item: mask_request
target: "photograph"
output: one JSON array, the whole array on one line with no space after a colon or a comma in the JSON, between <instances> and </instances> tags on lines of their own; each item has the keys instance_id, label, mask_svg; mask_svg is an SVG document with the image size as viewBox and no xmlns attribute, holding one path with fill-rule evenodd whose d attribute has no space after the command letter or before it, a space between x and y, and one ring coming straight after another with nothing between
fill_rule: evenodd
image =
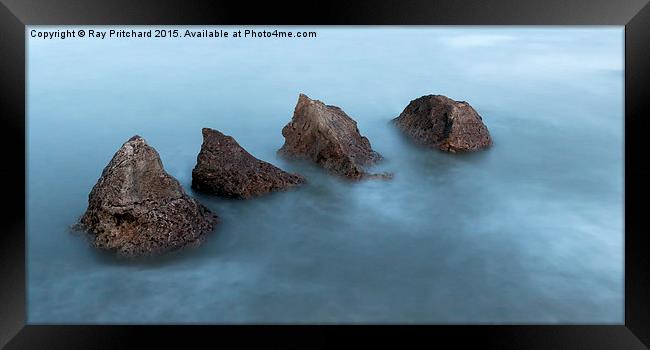
<instances>
[{"instance_id":1,"label":"photograph","mask_svg":"<svg viewBox=\"0 0 650 350\"><path fill-rule=\"evenodd\" d=\"M650 0L416 0L402 1L250 2L154 0L0 0L0 100L4 231L0 236L0 350L192 348L206 344L297 349L363 347L413 348L422 344L455 348L514 350L650 350L650 280L646 214L648 173L645 142L650 134Z\"/></svg>"},{"instance_id":2,"label":"photograph","mask_svg":"<svg viewBox=\"0 0 650 350\"><path fill-rule=\"evenodd\" d=\"M25 304L27 325L315 325L351 324L464 325L619 325L625 324L625 107L626 31L624 25L572 26L384 25L25 25Z\"/></svg>"}]
</instances>

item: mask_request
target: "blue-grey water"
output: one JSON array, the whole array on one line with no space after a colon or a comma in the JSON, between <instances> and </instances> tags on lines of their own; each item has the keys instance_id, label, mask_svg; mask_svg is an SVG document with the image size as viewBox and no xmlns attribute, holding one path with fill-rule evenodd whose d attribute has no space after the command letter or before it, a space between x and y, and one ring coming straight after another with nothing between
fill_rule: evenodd
<instances>
[{"instance_id":1,"label":"blue-grey water","mask_svg":"<svg viewBox=\"0 0 650 350\"><path fill-rule=\"evenodd\" d=\"M29 37L29 29L61 29L28 27L27 121L27 213L28 323L623 323L623 27L310 27L319 37L307 39L80 39L46 40ZM87 238L68 230L86 209L87 195L116 150L133 134L139 134L158 150L167 171L181 182L186 191L219 215L222 221L203 246L141 261L124 261L90 247ZM299 92L345 109L386 160L373 170L394 172L391 181L346 182L308 163L283 160L275 152L283 143L281 128L290 120ZM225 200L195 193L190 189L191 173L200 147L202 127L212 127L232 136L254 156L307 177L310 184L297 190L245 201ZM490 150L472 154L448 154L415 146L388 124L413 99L426 94L440 94L470 102L482 116L495 142Z\"/></svg>"}]
</instances>

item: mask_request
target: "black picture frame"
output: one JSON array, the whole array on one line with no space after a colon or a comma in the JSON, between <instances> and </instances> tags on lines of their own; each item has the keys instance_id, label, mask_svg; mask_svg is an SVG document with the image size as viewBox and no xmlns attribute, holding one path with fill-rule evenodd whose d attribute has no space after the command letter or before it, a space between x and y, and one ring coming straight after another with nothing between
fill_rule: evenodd
<instances>
[{"instance_id":1,"label":"black picture frame","mask_svg":"<svg viewBox=\"0 0 650 350\"><path fill-rule=\"evenodd\" d=\"M648 130L650 90L650 6L647 0L610 1L598 0L576 0L518 1L512 0L380 1L284 2L208 1L56 0L0 0L0 114L3 124L1 141L3 200L2 221L4 225L0 238L0 345L10 349L68 349L140 347L146 345L184 346L199 340L216 347L230 340L240 344L261 341L263 345L312 347L340 343L342 338L352 338L367 343L404 345L408 342L422 342L426 345L452 344L456 347L469 344L501 349L643 349L650 346L650 283L649 258L642 252L648 246L644 228L644 203L648 173L644 166L644 143ZM284 326L268 325L246 326L114 326L26 325L25 228L26 145L25 126L25 25L196 24L212 25L279 24L348 25L625 25L625 320L623 325L598 325L426 326L390 325L362 326L342 325Z\"/></svg>"}]
</instances>

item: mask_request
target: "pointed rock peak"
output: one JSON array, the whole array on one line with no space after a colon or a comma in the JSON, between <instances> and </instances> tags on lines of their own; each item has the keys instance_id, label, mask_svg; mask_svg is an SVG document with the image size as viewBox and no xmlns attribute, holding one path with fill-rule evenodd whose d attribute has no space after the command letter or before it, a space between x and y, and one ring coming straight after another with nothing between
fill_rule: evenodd
<instances>
[{"instance_id":1,"label":"pointed rock peak","mask_svg":"<svg viewBox=\"0 0 650 350\"><path fill-rule=\"evenodd\" d=\"M237 142L232 136L226 135L219 131L214 129L208 128L202 128L203 142L206 143L218 143L216 144L225 143L229 143L233 144L233 146L241 148L241 147Z\"/></svg>"},{"instance_id":2,"label":"pointed rock peak","mask_svg":"<svg viewBox=\"0 0 650 350\"><path fill-rule=\"evenodd\" d=\"M340 107L326 104L322 101L317 99L312 99L306 95L301 93L297 103L295 109L306 108L316 108L331 109L339 111L344 113ZM357 122L350 118L355 124ZM311 116L319 116L318 114Z\"/></svg>"},{"instance_id":3,"label":"pointed rock peak","mask_svg":"<svg viewBox=\"0 0 650 350\"><path fill-rule=\"evenodd\" d=\"M146 144L146 141L140 136L136 134L137 135L132 136L127 142L135 141L137 140L141 140L145 142Z\"/></svg>"},{"instance_id":4,"label":"pointed rock peak","mask_svg":"<svg viewBox=\"0 0 650 350\"><path fill-rule=\"evenodd\" d=\"M114 155L90 193L88 207L81 220L81 225L94 235L94 245L100 248L114 250L120 255L130 257L155 254L179 248L188 244L200 242L204 234L212 230L217 221L216 217L207 209L185 194L179 182L164 170L158 152L141 138L130 138Z\"/></svg>"},{"instance_id":5,"label":"pointed rock peak","mask_svg":"<svg viewBox=\"0 0 650 350\"><path fill-rule=\"evenodd\" d=\"M393 120L400 130L416 142L431 147L450 152L464 152L482 150L492 145L492 140L490 134L481 117L466 101L456 101L442 95L426 95L410 102L399 116Z\"/></svg>"},{"instance_id":6,"label":"pointed rock peak","mask_svg":"<svg viewBox=\"0 0 650 350\"><path fill-rule=\"evenodd\" d=\"M226 135L217 130L209 128L202 128L202 134L204 138L207 137L212 136L225 137Z\"/></svg>"},{"instance_id":7,"label":"pointed rock peak","mask_svg":"<svg viewBox=\"0 0 650 350\"><path fill-rule=\"evenodd\" d=\"M361 135L357 127L357 123L338 107L327 105L320 101L311 99L304 94L300 94L292 119L281 131L286 140L279 153L289 157L309 159L317 163L336 174L359 180L366 175L365 166L370 166L381 159L381 155L372 150L369 140Z\"/></svg>"},{"instance_id":8,"label":"pointed rock peak","mask_svg":"<svg viewBox=\"0 0 650 350\"><path fill-rule=\"evenodd\" d=\"M287 190L291 187L302 184L306 181L302 176L285 172L271 164L258 159L253 156L237 143L233 137L225 135L219 131L207 128L203 128L203 142L200 153L197 157L197 163L192 172L192 187L197 190L225 197L247 199L271 192Z\"/></svg>"},{"instance_id":9,"label":"pointed rock peak","mask_svg":"<svg viewBox=\"0 0 650 350\"><path fill-rule=\"evenodd\" d=\"M147 199L154 200L158 198L177 197L184 195L182 188L176 180L165 172L158 152L152 147L147 144L143 138L131 138L120 147L103 171L100 180L92 191L104 191L108 193L119 190L119 192L103 198L117 204L122 205Z\"/></svg>"}]
</instances>

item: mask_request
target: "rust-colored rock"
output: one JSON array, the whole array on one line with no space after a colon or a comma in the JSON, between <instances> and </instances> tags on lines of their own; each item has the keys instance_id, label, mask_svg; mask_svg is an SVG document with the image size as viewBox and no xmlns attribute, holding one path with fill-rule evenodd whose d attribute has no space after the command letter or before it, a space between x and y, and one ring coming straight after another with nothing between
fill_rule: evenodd
<instances>
[{"instance_id":1,"label":"rust-colored rock","mask_svg":"<svg viewBox=\"0 0 650 350\"><path fill-rule=\"evenodd\" d=\"M357 127L357 123L338 107L327 105L320 101L311 99L304 94L300 94L292 119L282 130L282 134L285 138L285 142L278 152L284 156L311 160L332 172L353 179L360 179L369 175L364 168L373 164L382 159L381 155L372 149L369 140L361 135ZM373 177L389 178L391 174L374 174Z\"/></svg>"},{"instance_id":2,"label":"rust-colored rock","mask_svg":"<svg viewBox=\"0 0 650 350\"><path fill-rule=\"evenodd\" d=\"M207 208L185 194L179 182L165 171L157 151L146 143L144 139L136 135L123 144L103 171L101 177L90 192L88 209L81 218L80 227L93 234L93 242L96 247L116 251L119 256L133 257L158 254L188 245L198 245L206 233L212 231L218 220Z\"/></svg>"},{"instance_id":3,"label":"rust-colored rock","mask_svg":"<svg viewBox=\"0 0 650 350\"><path fill-rule=\"evenodd\" d=\"M411 101L401 114L392 121L407 135L418 143L445 151L454 152L467 152L480 150L492 146L492 140L488 130L484 124L480 115L465 101L456 101L441 95L427 95Z\"/></svg>"},{"instance_id":4,"label":"rust-colored rock","mask_svg":"<svg viewBox=\"0 0 650 350\"><path fill-rule=\"evenodd\" d=\"M305 183L305 179L299 175L286 172L269 163L257 159L240 146L235 139L216 130L206 128L202 129L203 141L196 165L192 172L192 187L197 190L225 197L246 199L276 191L281 191Z\"/></svg>"}]
</instances>

